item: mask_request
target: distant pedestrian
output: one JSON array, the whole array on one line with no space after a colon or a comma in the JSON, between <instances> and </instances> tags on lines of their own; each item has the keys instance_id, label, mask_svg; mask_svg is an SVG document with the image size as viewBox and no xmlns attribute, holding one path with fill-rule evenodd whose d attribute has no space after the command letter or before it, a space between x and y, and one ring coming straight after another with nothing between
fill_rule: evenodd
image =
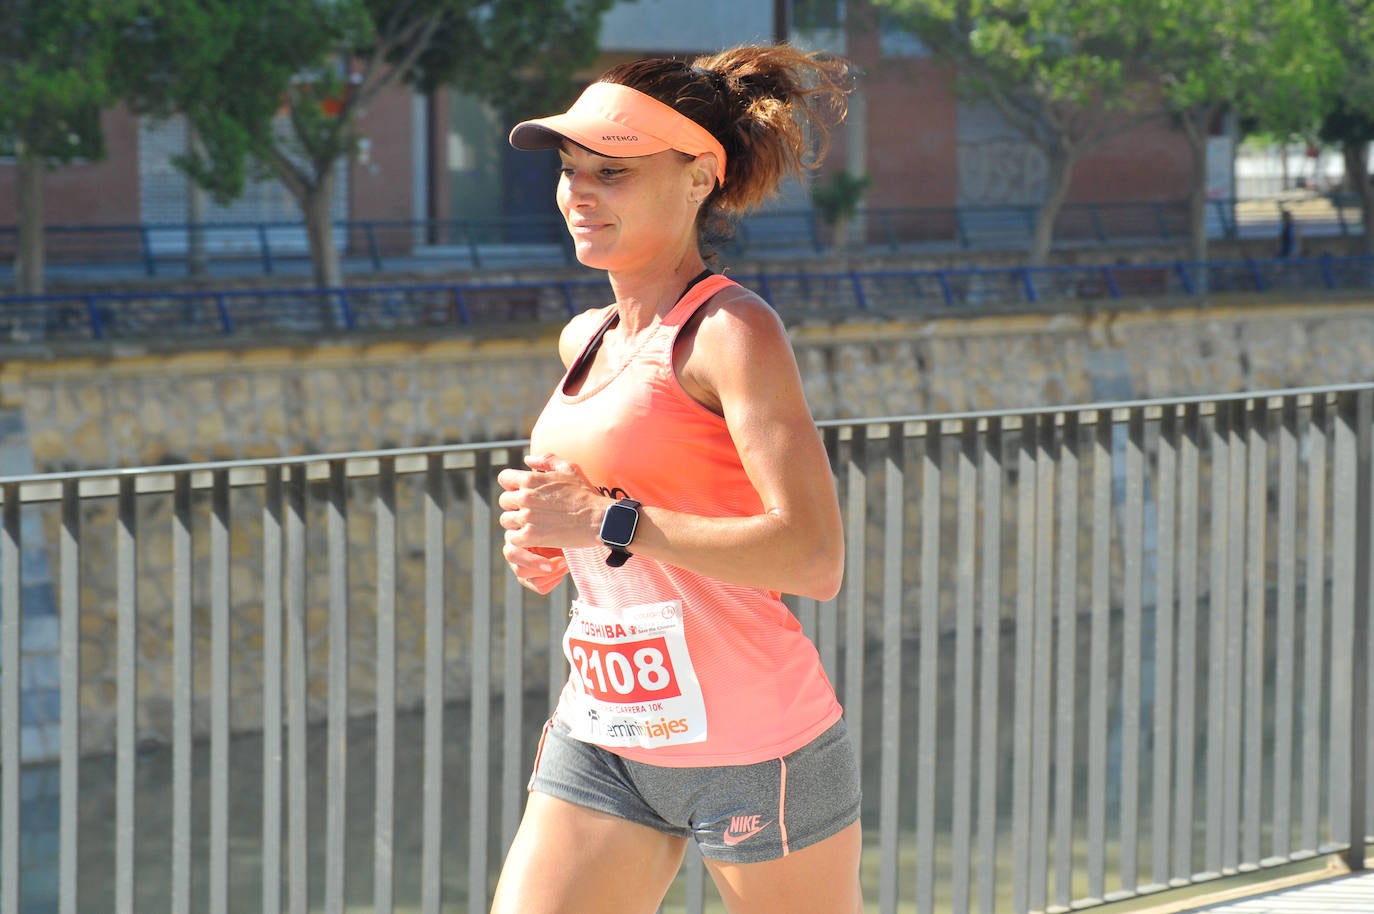
<instances>
[{"instance_id":1,"label":"distant pedestrian","mask_svg":"<svg viewBox=\"0 0 1374 914\"><path fill-rule=\"evenodd\" d=\"M1279 258L1300 257L1301 237L1300 229L1291 211L1284 208L1281 212L1281 222L1277 252Z\"/></svg>"}]
</instances>

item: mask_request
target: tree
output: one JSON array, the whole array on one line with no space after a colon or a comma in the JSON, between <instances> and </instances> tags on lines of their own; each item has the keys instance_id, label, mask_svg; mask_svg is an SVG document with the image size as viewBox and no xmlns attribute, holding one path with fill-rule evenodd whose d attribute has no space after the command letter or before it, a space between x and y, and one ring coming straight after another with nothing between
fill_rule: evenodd
<instances>
[{"instance_id":1,"label":"tree","mask_svg":"<svg viewBox=\"0 0 1374 914\"><path fill-rule=\"evenodd\" d=\"M1010 126L1042 153L1047 163L1047 185L1036 216L1030 255L1031 263L1042 264L1048 259L1056 217L1065 199L1074 164L1087 152L1105 140L1140 122L1145 111L1138 61L1152 3L1133 0L871 0L957 70L962 93L994 104Z\"/></svg>"},{"instance_id":2,"label":"tree","mask_svg":"<svg viewBox=\"0 0 1374 914\"><path fill-rule=\"evenodd\" d=\"M1364 255L1374 255L1374 179L1370 174L1369 147L1374 140L1374 12L1369 3L1358 0L1323 0L1320 6L1333 52L1325 57L1326 68L1332 77L1329 99L1319 130L1322 141L1339 145L1342 151L1347 182L1360 201L1363 228L1362 247Z\"/></svg>"},{"instance_id":3,"label":"tree","mask_svg":"<svg viewBox=\"0 0 1374 914\"><path fill-rule=\"evenodd\" d=\"M848 246L849 227L852 219L858 212L863 196L872 184L872 178L867 175L858 175L842 170L832 172L827 181L814 183L811 187L810 192L813 206L827 225L831 227L831 248L841 254Z\"/></svg>"},{"instance_id":4,"label":"tree","mask_svg":"<svg viewBox=\"0 0 1374 914\"><path fill-rule=\"evenodd\" d=\"M1324 142L1339 144L1342 151L1347 182L1360 203L1363 232L1361 244L1364 256L1374 255L1374 177L1370 171L1369 147L1374 141L1374 116L1361 108L1362 97L1343 96L1322 123L1320 135Z\"/></svg>"},{"instance_id":5,"label":"tree","mask_svg":"<svg viewBox=\"0 0 1374 914\"><path fill-rule=\"evenodd\" d=\"M105 153L99 113L114 100L109 72L118 31L112 25L124 9L116 0L13 0L5 4L0 26L0 80L6 88L0 95L0 134L10 143L15 161L18 234L16 269L18 291L26 295L43 293L45 261L43 237L45 217L44 176L52 166L82 159L98 159Z\"/></svg>"},{"instance_id":6,"label":"tree","mask_svg":"<svg viewBox=\"0 0 1374 914\"><path fill-rule=\"evenodd\" d=\"M1213 124L1228 112L1282 133L1300 130L1319 104L1323 81L1319 70L1308 65L1320 52L1316 43L1319 33L1309 0L1274 3L1264 0L1158 0L1153 30L1144 57L1161 89L1167 109L1188 141L1192 161L1188 199L1192 260L1202 263L1207 257L1206 209L1207 145Z\"/></svg>"},{"instance_id":7,"label":"tree","mask_svg":"<svg viewBox=\"0 0 1374 914\"><path fill-rule=\"evenodd\" d=\"M128 81L131 93L145 110L181 113L197 133L202 148L190 150L179 164L222 202L240 194L250 170L272 175L284 185L302 209L317 285L330 288L343 282L330 216L340 161L357 152L359 115L387 88L402 82L426 93L449 84L515 112L567 98L569 74L595 57L601 16L615 0L569 0L556 4L535 0L146 0L140 27L133 36Z\"/></svg>"}]
</instances>

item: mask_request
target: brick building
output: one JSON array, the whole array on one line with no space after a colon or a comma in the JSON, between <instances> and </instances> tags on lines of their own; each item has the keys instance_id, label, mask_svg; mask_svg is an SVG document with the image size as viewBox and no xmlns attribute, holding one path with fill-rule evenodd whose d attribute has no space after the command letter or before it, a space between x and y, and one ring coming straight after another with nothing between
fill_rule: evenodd
<instances>
[{"instance_id":1,"label":"brick building","mask_svg":"<svg viewBox=\"0 0 1374 914\"><path fill-rule=\"evenodd\" d=\"M859 2L808 2L802 21L792 21L790 0L707 0L688 6L668 0L638 0L612 8L603 23L601 56L584 76L588 81L612 63L646 55L693 54L735 44L770 41L780 38L847 54L864 72L847 125L835 135L827 165L873 176L868 199L890 208L1036 202L1043 188L1044 162L989 108L956 98L953 73ZM546 215L552 214L553 157L513 153L504 141L509 119L470 97L449 89L424 98L397 87L372 106L361 121L364 142L357 158L345 165L335 202L335 218L357 220L404 220ZM181 124L143 122L121 108L104 114L108 151L105 161L66 166L50 173L46 190L49 224L185 222L187 183L170 163L185 141ZM1162 121L1122 136L1091 153L1076 166L1068 202L1179 200L1185 193L1189 155L1183 137ZM210 206L206 217L213 221L297 221L300 215L287 192L273 181L253 185L231 207ZM14 222L13 165L0 162L0 225ZM794 208L807 206L804 190L793 186L777 206ZM1221 188L1229 181L1229 148L1222 142Z\"/></svg>"}]
</instances>

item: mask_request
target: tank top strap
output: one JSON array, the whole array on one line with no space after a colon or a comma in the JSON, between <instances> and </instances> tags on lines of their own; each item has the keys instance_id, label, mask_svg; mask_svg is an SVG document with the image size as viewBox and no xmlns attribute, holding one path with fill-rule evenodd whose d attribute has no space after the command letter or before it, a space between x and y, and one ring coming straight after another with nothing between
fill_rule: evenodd
<instances>
[{"instance_id":1,"label":"tank top strap","mask_svg":"<svg viewBox=\"0 0 1374 914\"><path fill-rule=\"evenodd\" d=\"M673 328L671 336L675 337L682 326L686 324L697 310L719 292L726 288L739 285L734 280L722 274L714 274L694 284L683 297L663 319L663 325Z\"/></svg>"}]
</instances>

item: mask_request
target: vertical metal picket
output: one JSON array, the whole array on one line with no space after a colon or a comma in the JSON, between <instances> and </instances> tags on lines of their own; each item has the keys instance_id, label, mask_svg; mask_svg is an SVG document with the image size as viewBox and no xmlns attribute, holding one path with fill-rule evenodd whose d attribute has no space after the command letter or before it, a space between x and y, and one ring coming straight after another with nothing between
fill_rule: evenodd
<instances>
[{"instance_id":1,"label":"vertical metal picket","mask_svg":"<svg viewBox=\"0 0 1374 914\"><path fill-rule=\"evenodd\" d=\"M1058 556L1058 603L1056 612L1058 647L1055 663L1056 680L1055 743L1055 779L1053 840L1055 851L1054 891L1052 898L1055 904L1067 907L1072 900L1074 861L1074 798L1076 789L1075 742L1077 711L1078 650L1077 639L1079 604L1078 546L1081 520L1079 516L1079 414L1075 411L1064 412L1055 460L1059 469L1058 500L1059 509Z\"/></svg>"},{"instance_id":2,"label":"vertical metal picket","mask_svg":"<svg viewBox=\"0 0 1374 914\"><path fill-rule=\"evenodd\" d=\"M1287 858L1291 850L1292 830L1294 723L1298 696L1295 684L1296 619L1297 543L1298 413L1297 398L1289 396L1282 400L1275 430L1278 458L1276 566L1275 570L1276 608L1274 643L1276 655L1274 681L1274 749L1272 798L1273 822L1270 852L1275 859Z\"/></svg>"},{"instance_id":3,"label":"vertical metal picket","mask_svg":"<svg viewBox=\"0 0 1374 914\"><path fill-rule=\"evenodd\" d=\"M936 795L936 774L939 763L940 653L940 582L943 485L943 432L941 422L936 420L925 423L921 438L920 511L920 590L917 610L919 646L917 665L916 724L916 781L915 788L916 906L918 911L933 911L935 895ZM898 723L901 716L885 707L890 701L895 709L900 699L900 668L888 678L887 646L895 643L899 649L903 639L900 620L893 626L884 615L885 727ZM890 501L887 511L898 511L898 522L902 521L900 505ZM891 696L885 688L891 683L898 683ZM900 577L900 565L892 571ZM901 426L893 426L896 435Z\"/></svg>"},{"instance_id":4,"label":"vertical metal picket","mask_svg":"<svg viewBox=\"0 0 1374 914\"><path fill-rule=\"evenodd\" d=\"M1177 446L1178 472L1178 583L1177 662L1178 684L1175 703L1175 789L1173 798L1172 871L1180 880L1195 872L1194 844L1195 788L1198 769L1196 738L1196 696L1198 688L1198 666L1197 653L1200 532L1200 454L1201 430L1198 403L1183 405Z\"/></svg>"},{"instance_id":5,"label":"vertical metal picket","mask_svg":"<svg viewBox=\"0 0 1374 914\"><path fill-rule=\"evenodd\" d=\"M309 914L309 834L307 791L309 768L307 753L307 568L306 466L294 463L290 468L286 490L285 568L286 676L287 741L287 821L288 907L290 914Z\"/></svg>"},{"instance_id":6,"label":"vertical metal picket","mask_svg":"<svg viewBox=\"0 0 1374 914\"><path fill-rule=\"evenodd\" d=\"M62 527L59 552L60 574L60 635L62 662L61 683L61 727L59 775L61 793L59 815L59 914L77 914L79 862L80 700L81 669L80 656L82 526L79 480L69 479L62 483Z\"/></svg>"},{"instance_id":7,"label":"vertical metal picket","mask_svg":"<svg viewBox=\"0 0 1374 914\"><path fill-rule=\"evenodd\" d=\"M905 480L903 423L888 423L884 469L882 617L882 643L880 657L882 692L879 791L890 800L883 805L878 823L880 864L879 887L879 914L895 914L898 902L898 800L900 788L900 730L902 582Z\"/></svg>"},{"instance_id":8,"label":"vertical metal picket","mask_svg":"<svg viewBox=\"0 0 1374 914\"><path fill-rule=\"evenodd\" d=\"M329 914L344 914L344 880L347 855L346 838L348 750L349 586L348 548L348 490L345 460L332 460L329 464L328 497L326 529L327 546L329 657L328 663L325 822L325 911Z\"/></svg>"},{"instance_id":9,"label":"vertical metal picket","mask_svg":"<svg viewBox=\"0 0 1374 914\"><path fill-rule=\"evenodd\" d=\"M279 914L282 902L282 850L284 646L283 641L284 613L284 517L282 468L268 465L265 469L262 521L263 531L263 686L263 790L262 813L262 914Z\"/></svg>"},{"instance_id":10,"label":"vertical metal picket","mask_svg":"<svg viewBox=\"0 0 1374 914\"><path fill-rule=\"evenodd\" d=\"M1036 415L1022 416L1017 445L1016 506L1015 625L1014 693L1012 715L1012 812L1011 835L1013 858L1012 912L1024 914L1031 909L1031 851L1036 839L1030 834L1031 811L1033 705L1035 676L1034 635L1036 548L1036 486L1035 453L1038 424Z\"/></svg>"},{"instance_id":11,"label":"vertical metal picket","mask_svg":"<svg viewBox=\"0 0 1374 914\"><path fill-rule=\"evenodd\" d=\"M373 876L374 914L391 914L394 906L396 745L396 682L397 502L395 458L385 458L379 461L374 507L376 527L376 675Z\"/></svg>"},{"instance_id":12,"label":"vertical metal picket","mask_svg":"<svg viewBox=\"0 0 1374 914\"><path fill-rule=\"evenodd\" d=\"M20 489L16 484L3 487L3 538L0 542L0 914L20 914L21 888L20 850L21 827L20 713L21 641L21 528Z\"/></svg>"},{"instance_id":13,"label":"vertical metal picket","mask_svg":"<svg viewBox=\"0 0 1374 914\"><path fill-rule=\"evenodd\" d=\"M1370 726L1369 717L1371 606L1371 540L1374 536L1374 496L1374 483L1371 474L1374 457L1371 453L1371 425L1374 421L1374 392L1366 389L1348 395L1354 438L1354 478L1353 497L1355 519L1352 544L1354 567L1352 602L1349 693L1350 697L1349 719L1348 804L1341 826L1349 846L1344 855L1345 864L1352 872L1365 868L1369 786L1365 780L1368 771Z\"/></svg>"},{"instance_id":14,"label":"vertical metal picket","mask_svg":"<svg viewBox=\"0 0 1374 914\"><path fill-rule=\"evenodd\" d=\"M1106 778L1107 768L1108 669L1110 618L1110 570L1112 478L1112 415L1109 409L1095 410L1092 451L1092 548L1090 577L1088 705L1087 864L1087 897L1100 900L1106 896L1107 790Z\"/></svg>"},{"instance_id":15,"label":"vertical metal picket","mask_svg":"<svg viewBox=\"0 0 1374 914\"><path fill-rule=\"evenodd\" d=\"M961 424L957 445L957 523L955 541L956 562L954 620L955 631L953 755L951 837L951 910L962 912L970 911L970 862L973 858L974 744L975 725L974 708L975 693L974 689L976 624L977 618L976 602L978 477L977 422L967 418Z\"/></svg>"},{"instance_id":16,"label":"vertical metal picket","mask_svg":"<svg viewBox=\"0 0 1374 914\"><path fill-rule=\"evenodd\" d=\"M191 847L192 705L194 685L192 674L192 595L191 496L189 475L183 472L176 475L173 484L172 550L173 576L173 721L171 898L170 907L173 914L189 914L191 902Z\"/></svg>"},{"instance_id":17,"label":"vertical metal picket","mask_svg":"<svg viewBox=\"0 0 1374 914\"><path fill-rule=\"evenodd\" d=\"M978 856L981 866L977 881L978 907L980 914L992 914L996 909L996 867L998 803L997 764L999 753L999 731L1000 687L999 662L1002 594L1002 500L1004 468L1002 419L994 416L988 418L979 458L983 512L982 541L981 612L979 622L982 634L980 660L978 753L979 757L977 811Z\"/></svg>"},{"instance_id":18,"label":"vertical metal picket","mask_svg":"<svg viewBox=\"0 0 1374 914\"><path fill-rule=\"evenodd\" d=\"M1165 405L1159 418L1156 451L1156 486L1155 491L1157 562L1154 594L1155 628L1154 650L1155 664L1152 731L1151 828L1152 832L1150 882L1152 887L1168 886L1170 878L1170 855L1173 747L1175 660L1175 599L1177 480L1177 409Z\"/></svg>"},{"instance_id":19,"label":"vertical metal picket","mask_svg":"<svg viewBox=\"0 0 1374 914\"><path fill-rule=\"evenodd\" d=\"M135 914L135 854L137 835L135 816L135 801L137 754L137 630L138 608L136 479L131 476L122 476L118 484L118 516L116 540L117 618L117 685L115 873L115 909L118 914Z\"/></svg>"},{"instance_id":20,"label":"vertical metal picket","mask_svg":"<svg viewBox=\"0 0 1374 914\"><path fill-rule=\"evenodd\" d=\"M425 578L425 611L423 791L424 803L422 829L421 914L440 914L442 902L442 826L444 815L443 781L445 594L445 572L447 561L444 531L447 504L443 456L432 453L426 460L424 509L425 523L424 569Z\"/></svg>"}]
</instances>

